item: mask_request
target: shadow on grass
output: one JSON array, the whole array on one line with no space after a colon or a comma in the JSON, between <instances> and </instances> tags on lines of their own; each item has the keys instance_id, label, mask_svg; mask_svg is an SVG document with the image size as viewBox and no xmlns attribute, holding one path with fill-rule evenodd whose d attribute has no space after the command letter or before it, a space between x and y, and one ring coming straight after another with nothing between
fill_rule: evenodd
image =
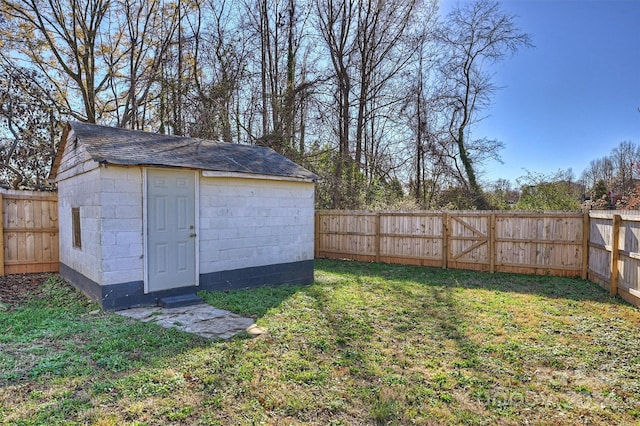
<instances>
[{"instance_id":1,"label":"shadow on grass","mask_svg":"<svg viewBox=\"0 0 640 426\"><path fill-rule=\"evenodd\" d=\"M315 286L312 292L319 300L325 314L330 320L338 344L335 359L344 364L363 383L379 383L376 393L365 398L371 405L372 417L381 424L394 419L402 424L411 420L403 410L404 401L427 397L432 405L460 403L454 423L482 423L488 419L518 422L522 421L521 412L537 402L528 392L526 386L516 386L515 391L510 384L520 384L508 377L523 375L523 382L529 381L537 367L549 367L552 371L585 364L585 359L571 357L561 336L566 332L580 334L583 325L590 323L588 305L573 302L593 302L620 305L627 305L620 299L611 297L596 284L584 280L541 276L482 273L471 271L327 260L317 262L317 269L340 277L370 297L360 310L348 308L342 313L329 292L323 292ZM419 381L397 373L404 362L412 367L428 357L434 368L420 370L426 372ZM385 339L386 351L392 354L392 359L378 357L370 347L378 339ZM526 331L528 311L543 318L540 329ZM393 392L395 383L403 383L408 392L425 392L417 396ZM411 351L424 351L409 361L401 345L407 344ZM552 392L547 401L561 401L564 397ZM572 312L578 316L565 324L565 314L570 316ZM571 351L589 351L578 344ZM543 380L534 384L547 390ZM511 331L519 333L512 341L509 336ZM385 407L401 407L387 413ZM568 384L561 393L572 391ZM512 309L508 306L512 303L520 305ZM359 392L373 392L373 387ZM414 343L416 336L420 336L419 343ZM384 304L395 304L390 309ZM536 296L522 298L516 295ZM393 352L394 345L401 348Z\"/></svg>"},{"instance_id":2,"label":"shadow on grass","mask_svg":"<svg viewBox=\"0 0 640 426\"><path fill-rule=\"evenodd\" d=\"M596 285L585 281L545 277L482 273L431 268L326 260L316 261L316 282L309 286L265 287L242 291L200 293L209 304L248 316L262 318L271 331L264 338L215 343L189 334L104 313L65 290L40 299L20 321L0 319L0 330L14 326L11 336L14 350L40 347L39 364L43 373L30 379L28 365L10 367L24 375L22 380L43 383L49 378L82 378L69 381L69 395L78 395L79 409L68 415L62 399L57 408L49 403L46 392L34 397L43 417L34 423L53 424L52 409L63 419L74 417L95 420L90 412L102 404L110 411L127 411L117 418L120 424L137 420L158 424L174 422L185 400L190 401L195 414L183 422L195 423L218 416L219 423L276 423L295 418L302 423L329 424L331 419L342 418L345 424L456 424L525 423L527 406L516 406L515 414L508 413L509 405L496 394L513 374L529 374L519 361L522 351L514 349L511 357L507 343L485 342L483 329L474 330L478 322L478 308L496 293L494 310L486 313L485 324L504 320L505 331L512 321L499 316L509 302L506 292L580 301L594 300L617 303ZM56 356L46 357L50 342L56 342ZM174 411L166 415L167 407L152 407L159 398ZM0 352L0 368L18 359L3 359ZM466 300L467 293L475 293L479 300ZM481 289L487 292L463 292L467 289Z\"/></svg>"},{"instance_id":3,"label":"shadow on grass","mask_svg":"<svg viewBox=\"0 0 640 426\"><path fill-rule=\"evenodd\" d=\"M324 273L337 274L343 278L332 287L331 281L311 287L307 292L317 299L322 311L322 317L327 318L336 344L332 357L336 366L347 369L357 385L350 392L366 406L370 420L376 424L408 424L416 420L413 406L434 407L456 403L457 379L448 373L450 368L476 369L482 364L482 347L468 337L465 331L468 317L460 306L457 294L440 281L416 282L415 277L426 268L403 268L389 265L334 261L320 261L317 268ZM480 423L485 421L468 407L458 409L454 423ZM422 421L430 415L422 413ZM327 281L327 276L322 276L320 281Z\"/></svg>"},{"instance_id":4,"label":"shadow on grass","mask_svg":"<svg viewBox=\"0 0 640 426\"><path fill-rule=\"evenodd\" d=\"M306 286L282 285L280 286L267 286L241 290L219 291L201 291L198 294L205 302L217 308L227 310L238 314L256 319L262 317L272 309L278 308L282 302L286 300Z\"/></svg>"},{"instance_id":5,"label":"shadow on grass","mask_svg":"<svg viewBox=\"0 0 640 426\"><path fill-rule=\"evenodd\" d=\"M533 295L547 298L572 300L577 302L586 301L626 305L625 301L618 297L612 297L598 285L589 281L575 278L483 272L378 263L371 263L343 260L316 259L316 278L322 274L337 274L335 284L372 281L382 280L409 299L416 297L415 289L411 289L412 285L431 287L434 300L445 302L450 306L453 299L450 293L455 289L480 289L489 291ZM312 297L319 297L319 293L308 286L281 285L260 287L244 290L220 291L203 291L198 294L205 302L213 306L256 319L264 317L269 311L281 309L281 304L301 291L309 292ZM315 284L319 283L317 278Z\"/></svg>"},{"instance_id":6,"label":"shadow on grass","mask_svg":"<svg viewBox=\"0 0 640 426\"><path fill-rule=\"evenodd\" d=\"M316 264L316 280L312 286L288 286L256 288L244 291L204 292L200 294L209 304L244 315L264 318L278 329L274 338L286 343L290 357L301 357L300 364L307 366L304 372L291 373L292 380L302 381L306 385L323 386L327 370L343 377L342 383L349 383L340 396L366 411L365 422L377 424L405 424L414 420L406 409L407 399L413 399L416 404L450 403L454 400L453 379L449 377L410 376L403 369L422 363L426 357L432 358L435 365L452 354L459 367L474 368L480 364L480 347L465 335L466 316L460 311L456 293L450 290L460 286L453 275L436 270L354 262L319 260ZM414 348L420 354L406 355L405 346ZM431 345L438 347L442 354L432 353ZM406 392L405 384L411 387Z\"/></svg>"},{"instance_id":7,"label":"shadow on grass","mask_svg":"<svg viewBox=\"0 0 640 426\"><path fill-rule=\"evenodd\" d=\"M414 282L422 285L437 286L448 288L481 289L502 292L509 292L535 295L557 299L567 299L577 301L592 301L616 304L627 304L620 297L611 297L608 292L595 283L577 278L572 278L536 275L527 275L500 273L492 273L474 271L376 263L368 263L345 260L330 260L324 259L316 261L317 265L332 272L357 276L367 276L396 281Z\"/></svg>"}]
</instances>

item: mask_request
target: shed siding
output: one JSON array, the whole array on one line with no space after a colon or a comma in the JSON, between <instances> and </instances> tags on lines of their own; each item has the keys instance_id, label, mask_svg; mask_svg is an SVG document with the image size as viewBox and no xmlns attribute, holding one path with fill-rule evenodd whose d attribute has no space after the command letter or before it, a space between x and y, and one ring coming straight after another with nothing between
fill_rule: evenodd
<instances>
[{"instance_id":1,"label":"shed siding","mask_svg":"<svg viewBox=\"0 0 640 426\"><path fill-rule=\"evenodd\" d=\"M66 179L58 182L59 224L59 250L60 262L99 284L102 284L102 268L101 261L102 257L100 241L101 227L100 182L100 169L93 168L88 172L76 175L71 179ZM82 248L73 247L71 209L78 206L80 210L81 236Z\"/></svg>"},{"instance_id":2,"label":"shed siding","mask_svg":"<svg viewBox=\"0 0 640 426\"><path fill-rule=\"evenodd\" d=\"M119 167L109 166L101 168L101 183L102 227L102 285L106 285L143 280L143 188L142 167Z\"/></svg>"},{"instance_id":3,"label":"shed siding","mask_svg":"<svg viewBox=\"0 0 640 426\"><path fill-rule=\"evenodd\" d=\"M234 178L200 177L200 274L312 260L314 255L314 184L309 182L296 182Z\"/></svg>"},{"instance_id":4,"label":"shed siding","mask_svg":"<svg viewBox=\"0 0 640 426\"><path fill-rule=\"evenodd\" d=\"M74 132L70 131L64 144L64 149L60 161L60 165L57 171L56 180L58 182L72 177L76 175L85 173L97 168L99 166L97 162L93 161L90 156L85 147L77 142Z\"/></svg>"}]
</instances>

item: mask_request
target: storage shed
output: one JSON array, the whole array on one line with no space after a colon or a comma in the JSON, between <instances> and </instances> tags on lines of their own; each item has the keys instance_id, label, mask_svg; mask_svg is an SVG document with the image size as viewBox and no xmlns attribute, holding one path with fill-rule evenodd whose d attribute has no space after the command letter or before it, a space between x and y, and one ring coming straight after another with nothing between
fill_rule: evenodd
<instances>
[{"instance_id":1,"label":"storage shed","mask_svg":"<svg viewBox=\"0 0 640 426\"><path fill-rule=\"evenodd\" d=\"M73 122L65 128L50 176L58 185L60 274L106 309L122 309L135 306L154 305L165 298L194 294L200 290L222 290L281 284L306 284L313 281L314 233L314 183L317 176L267 147L222 143L193 138L172 136Z\"/></svg>"}]
</instances>

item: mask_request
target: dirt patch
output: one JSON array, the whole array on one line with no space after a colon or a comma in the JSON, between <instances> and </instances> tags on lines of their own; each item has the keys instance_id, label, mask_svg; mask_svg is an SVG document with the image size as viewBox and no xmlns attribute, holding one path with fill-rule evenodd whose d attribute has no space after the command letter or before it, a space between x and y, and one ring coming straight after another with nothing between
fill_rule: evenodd
<instances>
[{"instance_id":1,"label":"dirt patch","mask_svg":"<svg viewBox=\"0 0 640 426\"><path fill-rule=\"evenodd\" d=\"M34 297L37 297L41 292L42 286L52 274L24 274L22 275L11 275L0 277L0 308L12 308L17 306Z\"/></svg>"}]
</instances>

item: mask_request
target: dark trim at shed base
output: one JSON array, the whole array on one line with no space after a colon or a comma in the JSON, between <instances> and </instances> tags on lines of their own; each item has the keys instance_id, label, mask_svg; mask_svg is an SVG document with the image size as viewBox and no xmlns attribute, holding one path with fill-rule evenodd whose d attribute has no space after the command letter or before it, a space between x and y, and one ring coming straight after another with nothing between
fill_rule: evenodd
<instances>
[{"instance_id":1,"label":"dark trim at shed base","mask_svg":"<svg viewBox=\"0 0 640 426\"><path fill-rule=\"evenodd\" d=\"M314 259L296 262L200 274L199 286L183 287L144 294L144 281L136 281L102 286L75 270L60 262L60 275L93 300L100 304L103 309L112 310L118 310L142 306L156 306L160 298L192 294L204 290L233 290L272 285L304 285L312 283L314 279Z\"/></svg>"}]
</instances>

